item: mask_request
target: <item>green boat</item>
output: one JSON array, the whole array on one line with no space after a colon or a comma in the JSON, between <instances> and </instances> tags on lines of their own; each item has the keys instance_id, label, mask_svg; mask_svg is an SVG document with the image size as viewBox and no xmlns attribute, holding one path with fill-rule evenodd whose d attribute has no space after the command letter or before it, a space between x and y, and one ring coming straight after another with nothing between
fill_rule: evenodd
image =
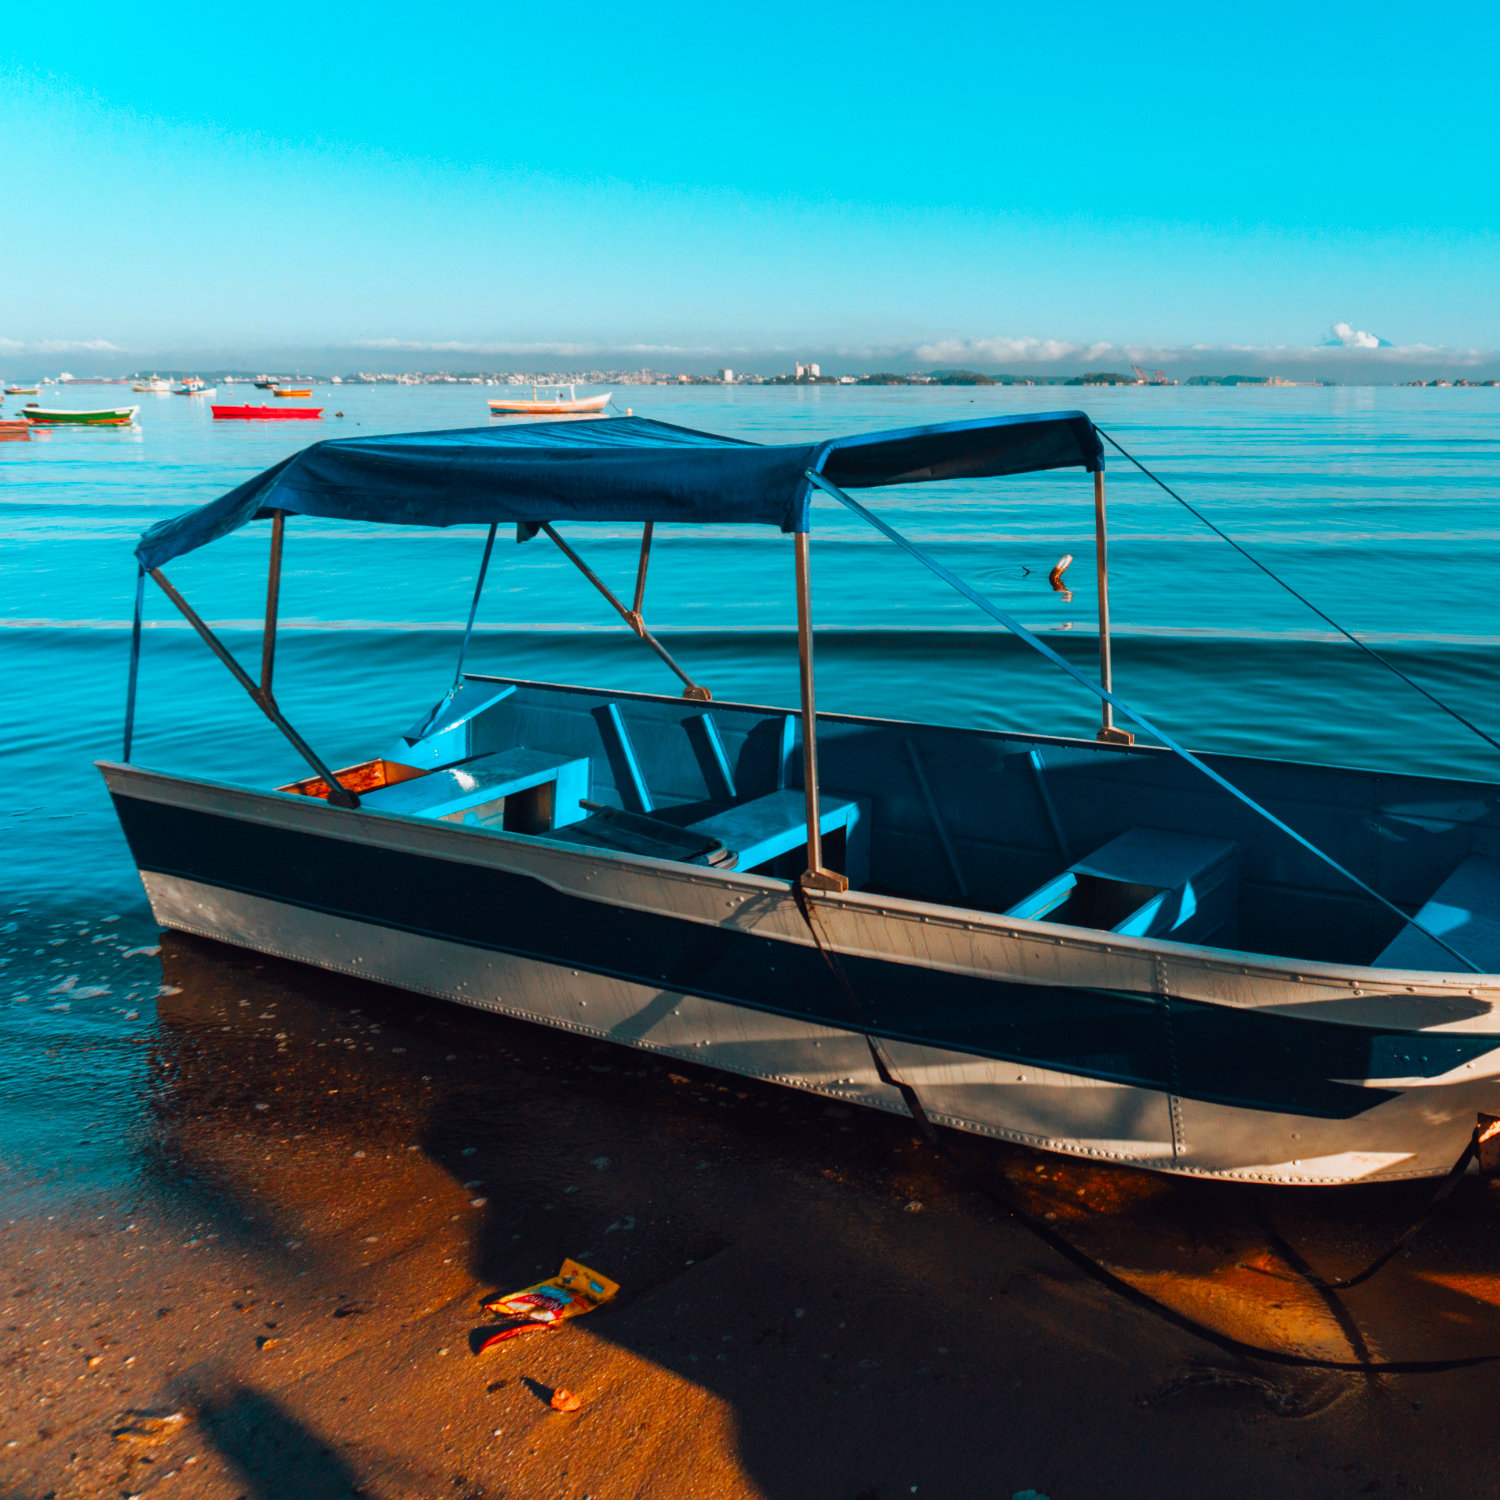
<instances>
[{"instance_id":1,"label":"green boat","mask_svg":"<svg viewBox=\"0 0 1500 1500\"><path fill-rule=\"evenodd\" d=\"M132 425L140 407L135 405L119 408L84 410L43 409L31 403L21 409L20 416L30 423L48 425L90 425L123 426Z\"/></svg>"}]
</instances>

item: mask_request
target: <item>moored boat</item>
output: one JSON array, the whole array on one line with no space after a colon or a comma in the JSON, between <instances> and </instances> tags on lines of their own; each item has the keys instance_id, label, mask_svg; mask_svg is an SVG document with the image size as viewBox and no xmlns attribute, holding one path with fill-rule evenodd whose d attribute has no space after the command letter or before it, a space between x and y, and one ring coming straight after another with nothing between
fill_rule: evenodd
<instances>
[{"instance_id":1,"label":"moored boat","mask_svg":"<svg viewBox=\"0 0 1500 1500\"><path fill-rule=\"evenodd\" d=\"M160 925L614 1042L1054 1151L1188 1175L1304 1185L1445 1174L1500 1113L1500 787L1484 782L1192 753L1130 706L1110 685L1103 443L1089 417L1069 411L765 447L635 418L323 442L143 536L135 558L307 764L301 776L190 777L131 763L142 600L139 591L123 758L99 763ZM335 771L285 719L273 686L281 558L295 518L488 529L469 619L471 629L500 526L555 545L684 687L680 698L467 672L465 631L451 688L402 733L368 742L361 762ZM1101 700L1096 740L815 712L810 538L814 495L826 496L893 542ZM1091 476L1099 568L1100 670L1097 682L907 539L851 491L1075 468ZM763 527L786 534L797 599L801 700L795 708L718 702L645 626L645 578L656 525ZM260 681L252 678L164 574L172 561L259 519L271 522L270 565ZM617 598L574 550L579 527L642 525L634 603ZM1117 712L1158 742L1135 744Z\"/></svg>"},{"instance_id":2,"label":"moored boat","mask_svg":"<svg viewBox=\"0 0 1500 1500\"><path fill-rule=\"evenodd\" d=\"M612 392L579 398L574 385L533 385L531 398L500 398L489 400L488 405L493 415L556 415L602 413L612 396Z\"/></svg>"},{"instance_id":3,"label":"moored boat","mask_svg":"<svg viewBox=\"0 0 1500 1500\"><path fill-rule=\"evenodd\" d=\"M199 386L185 387L174 389L174 394L212 398L217 394L217 387Z\"/></svg>"},{"instance_id":4,"label":"moored boat","mask_svg":"<svg viewBox=\"0 0 1500 1500\"><path fill-rule=\"evenodd\" d=\"M30 437L30 424L23 420L0 420L0 442L15 441L28 441Z\"/></svg>"},{"instance_id":5,"label":"moored boat","mask_svg":"<svg viewBox=\"0 0 1500 1500\"><path fill-rule=\"evenodd\" d=\"M16 385L4 387L4 395L35 395L39 393L39 387L35 385L27 386Z\"/></svg>"},{"instance_id":6,"label":"moored boat","mask_svg":"<svg viewBox=\"0 0 1500 1500\"><path fill-rule=\"evenodd\" d=\"M273 408L263 404L253 405L213 405L211 409L214 419L266 420L275 419L316 419L321 417L323 408L297 407Z\"/></svg>"},{"instance_id":7,"label":"moored boat","mask_svg":"<svg viewBox=\"0 0 1500 1500\"><path fill-rule=\"evenodd\" d=\"M271 388L271 393L274 397L289 398L310 398L312 394L312 387L286 386L279 386Z\"/></svg>"},{"instance_id":8,"label":"moored boat","mask_svg":"<svg viewBox=\"0 0 1500 1500\"><path fill-rule=\"evenodd\" d=\"M47 409L29 403L21 409L21 416L29 423L40 425L70 425L125 426L131 425L139 411L139 406L101 409Z\"/></svg>"},{"instance_id":9,"label":"moored boat","mask_svg":"<svg viewBox=\"0 0 1500 1500\"><path fill-rule=\"evenodd\" d=\"M137 393L170 393L173 389L171 381L167 377L154 376L133 385L132 390Z\"/></svg>"}]
</instances>

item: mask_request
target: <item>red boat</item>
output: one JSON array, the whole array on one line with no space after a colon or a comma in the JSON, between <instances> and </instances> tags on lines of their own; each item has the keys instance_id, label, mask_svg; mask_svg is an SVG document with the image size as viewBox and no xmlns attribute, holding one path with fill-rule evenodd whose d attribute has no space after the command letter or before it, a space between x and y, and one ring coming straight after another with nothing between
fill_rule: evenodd
<instances>
[{"instance_id":1,"label":"red boat","mask_svg":"<svg viewBox=\"0 0 1500 1500\"><path fill-rule=\"evenodd\" d=\"M324 408L298 407L272 407L263 404L234 406L222 405L211 405L213 419L271 420L276 419L319 419Z\"/></svg>"}]
</instances>

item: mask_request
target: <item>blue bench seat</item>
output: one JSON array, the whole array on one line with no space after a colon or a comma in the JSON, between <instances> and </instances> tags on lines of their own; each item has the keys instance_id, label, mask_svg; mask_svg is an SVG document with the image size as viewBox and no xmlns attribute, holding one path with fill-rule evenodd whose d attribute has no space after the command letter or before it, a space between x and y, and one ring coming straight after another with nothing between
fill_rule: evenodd
<instances>
[{"instance_id":1,"label":"blue bench seat","mask_svg":"<svg viewBox=\"0 0 1500 1500\"><path fill-rule=\"evenodd\" d=\"M1174 941L1232 946L1235 939L1238 884L1238 845L1228 841L1170 831L1136 827L1115 838L1009 908L1006 916L1095 928L1127 936L1169 938Z\"/></svg>"},{"instance_id":2,"label":"blue bench seat","mask_svg":"<svg viewBox=\"0 0 1500 1500\"><path fill-rule=\"evenodd\" d=\"M1462 861L1417 913L1416 921L1474 962L1484 973L1500 973L1500 859L1475 853ZM1462 964L1417 927L1408 923L1375 960L1375 966L1404 969L1468 972Z\"/></svg>"},{"instance_id":3,"label":"blue bench seat","mask_svg":"<svg viewBox=\"0 0 1500 1500\"><path fill-rule=\"evenodd\" d=\"M805 796L802 790L783 789L742 803L687 826L691 832L718 840L736 856L735 868L748 871L808 843ZM820 832L824 837L841 832L844 839L844 867L843 872L856 889L867 881L869 862L869 812L867 801L824 794L820 798L819 814Z\"/></svg>"},{"instance_id":4,"label":"blue bench seat","mask_svg":"<svg viewBox=\"0 0 1500 1500\"><path fill-rule=\"evenodd\" d=\"M517 819L505 816L505 800L530 792L536 793L525 823L518 831L539 832L577 822L585 816L580 804L589 792L590 763L587 757L574 758L521 746L481 756L362 794L362 805L372 810L493 826L516 827Z\"/></svg>"}]
</instances>

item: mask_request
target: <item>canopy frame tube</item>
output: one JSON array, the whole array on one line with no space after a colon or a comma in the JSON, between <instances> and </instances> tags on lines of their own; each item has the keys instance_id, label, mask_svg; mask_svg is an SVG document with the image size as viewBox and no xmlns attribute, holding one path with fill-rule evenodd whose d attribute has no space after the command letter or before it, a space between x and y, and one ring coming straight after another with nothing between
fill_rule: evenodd
<instances>
[{"instance_id":1,"label":"canopy frame tube","mask_svg":"<svg viewBox=\"0 0 1500 1500\"><path fill-rule=\"evenodd\" d=\"M128 677L126 710L123 736L122 761L129 763L132 752L140 659L141 651L146 570L138 564L134 604Z\"/></svg>"},{"instance_id":2,"label":"canopy frame tube","mask_svg":"<svg viewBox=\"0 0 1500 1500\"><path fill-rule=\"evenodd\" d=\"M798 620L798 634L803 752L803 767L808 867L799 879L804 888L840 892L847 891L849 882L846 876L823 867L816 739L816 724L810 574L810 534L805 531L795 533L795 580Z\"/></svg>"},{"instance_id":3,"label":"canopy frame tube","mask_svg":"<svg viewBox=\"0 0 1500 1500\"><path fill-rule=\"evenodd\" d=\"M648 560L653 523L646 523L637 578L635 609L627 607L564 540L551 523L543 522L538 526L618 613L625 622L662 660L685 685L683 698L696 701L712 701L712 695L709 689L695 682L646 627L639 611L644 596L645 572Z\"/></svg>"},{"instance_id":4,"label":"canopy frame tube","mask_svg":"<svg viewBox=\"0 0 1500 1500\"><path fill-rule=\"evenodd\" d=\"M360 804L358 796L341 785L333 772L318 756L282 715L273 698L256 683L159 569L149 569L149 574L214 654L226 667L260 709L306 761L327 787L331 804L355 810Z\"/></svg>"},{"instance_id":5,"label":"canopy frame tube","mask_svg":"<svg viewBox=\"0 0 1500 1500\"><path fill-rule=\"evenodd\" d=\"M628 618L638 634L644 632L643 608L645 593L647 573L654 530L654 522L646 521L643 525L642 538L637 571L637 576L632 608Z\"/></svg>"},{"instance_id":6,"label":"canopy frame tube","mask_svg":"<svg viewBox=\"0 0 1500 1500\"><path fill-rule=\"evenodd\" d=\"M267 597L263 633L260 689L267 699L274 700L272 684L277 640L279 601L285 521L285 510L276 510L273 515L267 582Z\"/></svg>"},{"instance_id":7,"label":"canopy frame tube","mask_svg":"<svg viewBox=\"0 0 1500 1500\"><path fill-rule=\"evenodd\" d=\"M1112 692L1112 672L1105 488L1105 475L1102 467L1095 470L1093 476L1096 538L1096 566L1098 623L1100 662L1100 682L1106 693ZM1101 698L1101 726L1096 737L1099 742L1131 745L1134 741L1133 734L1116 726L1113 721L1113 708L1108 696Z\"/></svg>"}]
</instances>

